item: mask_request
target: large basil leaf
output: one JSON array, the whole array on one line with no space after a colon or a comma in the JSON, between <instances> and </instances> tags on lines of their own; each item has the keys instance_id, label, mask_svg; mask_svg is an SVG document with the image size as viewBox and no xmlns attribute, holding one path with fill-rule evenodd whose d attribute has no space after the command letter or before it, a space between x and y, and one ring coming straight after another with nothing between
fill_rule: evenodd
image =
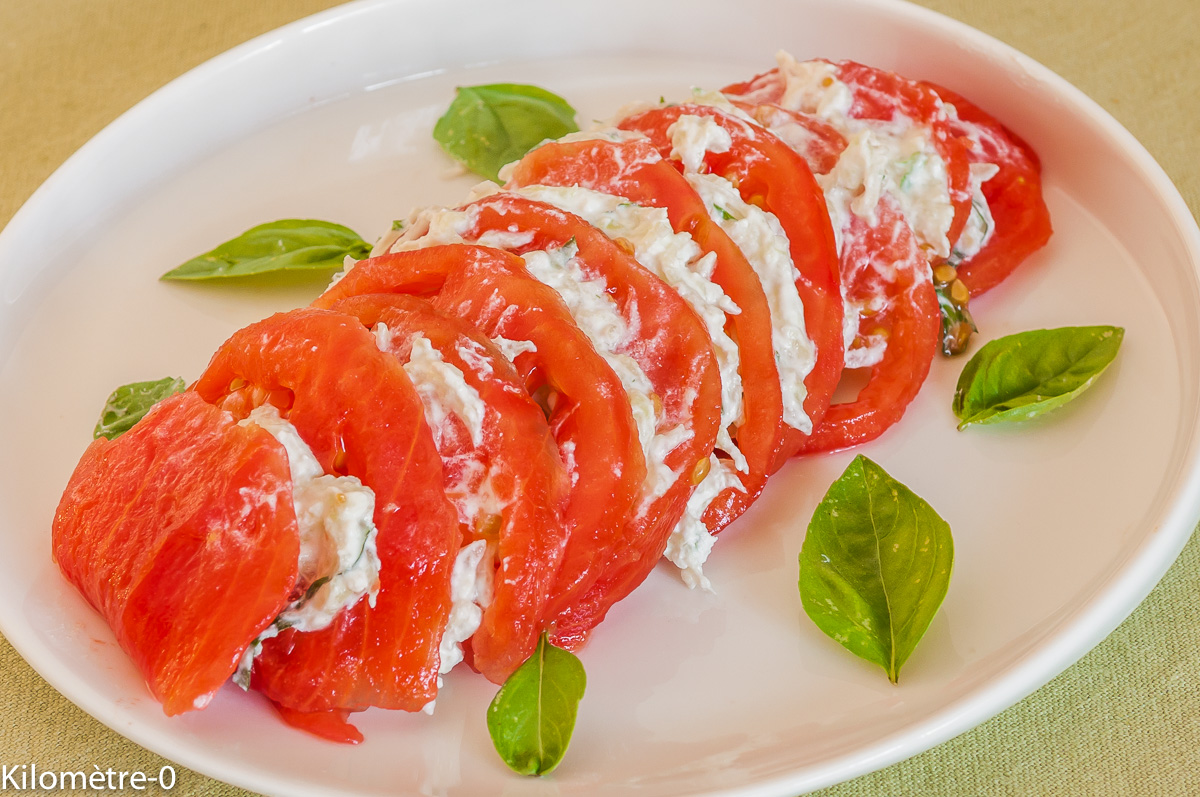
<instances>
[{"instance_id":1,"label":"large basil leaf","mask_svg":"<svg viewBox=\"0 0 1200 797\"><path fill-rule=\"evenodd\" d=\"M156 404L171 395L186 390L186 384L182 378L169 378L128 384L117 388L111 393L107 400L93 434L94 438L104 437L111 440L128 431Z\"/></svg>"},{"instance_id":2,"label":"large basil leaf","mask_svg":"<svg viewBox=\"0 0 1200 797\"><path fill-rule=\"evenodd\" d=\"M536 145L547 139L555 139L579 129L575 121L575 110L561 97L536 86L516 84L492 84L458 88L450 107L434 126L433 135L446 152L477 174L492 180L499 180L498 172L501 167L520 158Z\"/></svg>"},{"instance_id":3,"label":"large basil leaf","mask_svg":"<svg viewBox=\"0 0 1200 797\"><path fill-rule=\"evenodd\" d=\"M991 341L982 347L966 364L958 381L953 402L953 411L960 421L959 430L973 423L993 423L1028 419L1052 410L1068 402L1087 389L1114 359L1123 339L1124 329L1112 326L1088 326L1026 331Z\"/></svg>"},{"instance_id":4,"label":"large basil leaf","mask_svg":"<svg viewBox=\"0 0 1200 797\"><path fill-rule=\"evenodd\" d=\"M371 247L357 233L341 225L318 220L284 219L257 226L162 275L163 280L200 280L247 276L280 271L342 269L347 254L358 260L368 257Z\"/></svg>"},{"instance_id":5,"label":"large basil leaf","mask_svg":"<svg viewBox=\"0 0 1200 797\"><path fill-rule=\"evenodd\" d=\"M509 767L521 774L542 775L554 769L564 756L574 728L578 706L586 688L586 677L581 661L570 652L553 646L543 631L535 652L505 682L490 705L487 714L487 726L497 752Z\"/></svg>"},{"instance_id":6,"label":"large basil leaf","mask_svg":"<svg viewBox=\"0 0 1200 797\"><path fill-rule=\"evenodd\" d=\"M893 683L941 604L948 587L953 561L953 545L949 525L924 501L861 454L831 486L812 517L800 554L799 590L805 611L823 632L855 654L882 666Z\"/></svg>"}]
</instances>

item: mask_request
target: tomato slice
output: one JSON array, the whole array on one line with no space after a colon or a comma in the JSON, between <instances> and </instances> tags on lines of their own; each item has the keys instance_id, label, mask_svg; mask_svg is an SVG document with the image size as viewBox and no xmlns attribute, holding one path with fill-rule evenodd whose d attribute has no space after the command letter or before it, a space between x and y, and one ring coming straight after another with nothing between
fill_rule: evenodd
<instances>
[{"instance_id":1,"label":"tomato slice","mask_svg":"<svg viewBox=\"0 0 1200 797\"><path fill-rule=\"evenodd\" d=\"M501 683L533 652L543 626L542 619L568 538L562 516L569 488L565 467L541 409L529 396L518 373L493 342L467 322L441 313L425 300L403 294L362 294L334 302L333 309L356 317L370 329L382 322L390 333L390 351L403 362L408 362L415 336L422 335L446 362L460 371L466 384L476 391L484 409L478 446L457 416L449 417L439 435L438 447L446 476L447 491L459 508L459 521L467 527L469 540L485 539L494 550L493 596L470 643L473 666L495 683Z\"/></svg>"},{"instance_id":2,"label":"tomato slice","mask_svg":"<svg viewBox=\"0 0 1200 797\"><path fill-rule=\"evenodd\" d=\"M804 159L775 136L761 128L709 105L687 104L652 109L631 116L618 123L622 129L635 130L648 136L664 157L669 157L673 146L668 130L683 115L709 116L731 136L732 144L726 152L707 152L703 165L712 173L728 178L746 201L775 215L789 239L793 263L798 272L796 287L803 302L806 331L816 348L816 364L804 381L808 392L803 407L815 426L823 416L839 380L843 363L842 321L843 307L836 245L823 194ZM783 441L772 468L777 468L804 444L806 433L785 426Z\"/></svg>"},{"instance_id":3,"label":"tomato slice","mask_svg":"<svg viewBox=\"0 0 1200 797\"><path fill-rule=\"evenodd\" d=\"M304 309L276 315L238 331L218 351L193 388L205 399L245 418L253 408L269 401L296 428L326 472L355 476L374 492L381 588L373 605L366 599L339 613L327 628L301 633L289 628L264 642L262 654L255 660L251 683L273 701L295 711L361 710L371 706L418 711L435 697L440 643L450 610L450 576L461 539L456 512L444 495L441 463L416 392L398 361L378 349L374 337L354 318L324 310Z\"/></svg>"},{"instance_id":4,"label":"tomato slice","mask_svg":"<svg viewBox=\"0 0 1200 797\"><path fill-rule=\"evenodd\" d=\"M737 345L743 393L743 419L732 432L737 445L746 460L748 471L738 475L744 489L728 488L717 495L707 507L702 522L715 534L742 513L758 496L775 461L783 433L783 406L773 348L770 309L761 283L747 258L709 214L703 201L671 163L664 160L649 139L614 141L593 139L569 142L549 142L532 151L516 164L509 178L512 186L534 185L577 186L617 195L644 206L664 208L675 231L689 233L704 252L715 253L716 262L711 278L737 306L741 312L727 316L727 329Z\"/></svg>"},{"instance_id":5,"label":"tomato slice","mask_svg":"<svg viewBox=\"0 0 1200 797\"><path fill-rule=\"evenodd\" d=\"M889 71L847 60L829 63L837 80L849 87L853 99L846 113L849 118L895 124L924 126L929 132L932 144L945 164L948 195L953 208L953 216L946 233L947 242L952 246L964 229L971 211L970 176L968 153L961 139L952 128L938 93L928 86ZM777 104L794 111L802 109L790 107L787 96L787 77L778 67L744 82L727 86L722 92L750 104Z\"/></svg>"},{"instance_id":6,"label":"tomato slice","mask_svg":"<svg viewBox=\"0 0 1200 797\"><path fill-rule=\"evenodd\" d=\"M940 336L940 314L929 265L902 213L886 195L877 207L878 223L873 226L854 215L843 239L843 260L847 299L853 308L862 307L857 343L872 338L887 341L880 360L872 365L868 380L854 401L832 405L799 452L804 454L843 449L870 441L898 421L919 390L929 370Z\"/></svg>"},{"instance_id":7,"label":"tomato slice","mask_svg":"<svg viewBox=\"0 0 1200 797\"><path fill-rule=\"evenodd\" d=\"M980 250L957 266L958 277L966 284L972 296L979 295L999 283L1030 255L1045 245L1052 233L1052 226L1042 192L1039 160L1035 152L1021 139L984 111L960 95L934 84L925 83L956 109L956 117L951 117L950 128L961 140L969 144L968 157L972 163L991 163L999 168L997 174L982 184L982 192L987 201L994 226L991 237Z\"/></svg>"},{"instance_id":8,"label":"tomato slice","mask_svg":"<svg viewBox=\"0 0 1200 797\"><path fill-rule=\"evenodd\" d=\"M52 552L63 574L104 617L169 716L204 706L235 670L244 650L287 604L297 576L299 537L291 499L292 485L286 453L270 434L257 427L240 427L234 418L189 392L161 401L132 430L112 441L100 438L88 447L72 475L53 519Z\"/></svg>"},{"instance_id":9,"label":"tomato slice","mask_svg":"<svg viewBox=\"0 0 1200 797\"><path fill-rule=\"evenodd\" d=\"M590 584L607 551L616 541L641 492L647 471L633 416L620 381L573 320L567 307L553 289L531 277L518 255L489 247L456 244L388 253L360 262L316 301L323 306L357 293L435 293L433 305L451 315L471 321L485 336L531 343L512 360L529 394L543 397L549 425L570 476L570 495L562 518L569 534L561 571L569 577L557 576L546 618L552 619Z\"/></svg>"}]
</instances>

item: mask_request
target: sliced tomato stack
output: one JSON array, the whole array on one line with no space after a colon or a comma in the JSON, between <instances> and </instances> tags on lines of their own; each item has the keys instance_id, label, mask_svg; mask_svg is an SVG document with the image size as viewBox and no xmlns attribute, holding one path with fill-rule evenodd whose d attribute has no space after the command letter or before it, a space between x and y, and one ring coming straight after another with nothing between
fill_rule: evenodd
<instances>
[{"instance_id":1,"label":"sliced tomato stack","mask_svg":"<svg viewBox=\"0 0 1200 797\"><path fill-rule=\"evenodd\" d=\"M610 607L642 582L660 557L713 448L719 422L720 382L710 342L700 320L679 296L617 244L578 217L548 205L511 194L500 194L479 200L463 209L470 224L457 232L466 240L488 240L507 245L517 253L562 250L570 245L584 279L601 280L629 329L634 330L613 354L630 358L649 381L656 414L651 432L657 437L683 433L679 442L660 454L662 464L647 463L645 453L656 446L638 439L626 388L593 349L591 376L560 358L544 376L530 370L527 385L531 393L544 392L554 428L556 415L574 420L575 401L559 404L564 378L572 382L580 377L597 384L610 383L595 406L608 405L634 435L630 442L643 454L633 491L612 491L614 497L629 495L630 502L603 500L582 507L582 492L573 500L567 514L571 531L548 615L556 643L577 648ZM479 296L460 276L480 262L479 253L465 266L449 262L444 269L458 278L442 286L436 305L475 322L488 335L532 341L539 354L561 348L523 318L517 330L510 319L539 313L546 307L562 306L561 324L576 327L572 340L581 334L561 299L543 297L554 290L533 280L517 259L503 281L514 285L523 279L536 283L536 290L506 291L499 302ZM360 264L331 289L330 296L344 296L360 289L378 290L375 275L408 260L415 285L429 258L455 257L455 247L432 247L412 253L396 252ZM603 427L570 425L557 432L560 448L578 463L596 471L590 454ZM654 466L669 470L668 481L647 495L643 484ZM580 514L594 515L604 507L603 523L581 523ZM476 273L470 282L488 285L491 277ZM613 480L597 472L596 479L602 484ZM537 300L529 303L522 294L537 293ZM623 476L628 472L623 466L614 472ZM594 373L605 377L596 383Z\"/></svg>"},{"instance_id":2,"label":"sliced tomato stack","mask_svg":"<svg viewBox=\"0 0 1200 797\"><path fill-rule=\"evenodd\" d=\"M867 385L852 402L834 406L827 417L797 450L806 453L842 449L872 440L898 421L919 390L937 350L940 313L927 252L935 244L916 241L913 231L914 222L883 194L869 224L853 212L842 230L841 275L848 313L858 314L854 337L847 341L846 364L870 367ZM961 235L972 212L969 159L964 136L953 127L940 97L933 89L890 72L848 61L829 64L833 77L848 88L852 100L846 114L850 119L924 129L945 167L946 191L954 212L945 234L946 255ZM820 175L834 170L847 139L817 116L782 104L788 102L787 76L779 68L725 89L746 111L791 142Z\"/></svg>"},{"instance_id":3,"label":"sliced tomato stack","mask_svg":"<svg viewBox=\"0 0 1200 797\"><path fill-rule=\"evenodd\" d=\"M843 363L842 338L843 307L836 244L821 191L805 161L776 137L760 127L709 105L686 104L662 107L638 113L618 122L621 128L645 133L664 156L670 157L673 146L669 130L683 115L712 118L729 136L732 144L724 152L707 151L703 160L707 171L730 180L745 201L775 215L788 237L793 264L797 272L796 287L801 298L807 334L816 348L816 363L804 383L807 390L803 408L814 426L824 415L840 377ZM783 440L772 470L797 451L807 437L807 432L784 426Z\"/></svg>"},{"instance_id":4,"label":"sliced tomato stack","mask_svg":"<svg viewBox=\"0 0 1200 797\"><path fill-rule=\"evenodd\" d=\"M53 551L61 570L108 622L169 715L202 707L240 665L287 722L335 742L361 742L349 714L372 707L413 711L430 706L459 646L472 667L499 684L532 653L543 630L560 646L579 648L613 605L643 582L669 545L692 531L707 543L759 497L770 474L792 455L839 449L873 439L898 420L926 377L941 327L929 260L994 220L990 240L954 264L973 294L991 288L1050 235L1036 155L997 121L954 93L851 62L817 62L850 91L844 128L796 108L786 73L776 69L725 89L729 96L643 110L619 121L619 131L543 144L510 169L508 185L458 208L423 211L379 248L384 251L347 269L310 308L275 315L233 334L189 392L165 400L124 436L91 444L73 475L54 518ZM284 445L259 424L266 406L294 428L323 471L373 493L374 548L379 560L378 587L310 631L287 626L288 612L321 585L302 565L309 527ZM869 213L845 212L835 232L823 184L870 125L918 128L945 165L944 241L911 218L911 200L883 191ZM687 243L686 265L703 278L704 307L639 262L635 245L537 197L556 189L588 189L651 209L659 244ZM484 550L491 593L464 602L452 584L461 555ZM830 406L845 367L870 367L867 383L853 401ZM742 384L723 415L722 363ZM436 376L418 387L408 375L427 365ZM480 622L455 624L461 610Z\"/></svg>"}]
</instances>

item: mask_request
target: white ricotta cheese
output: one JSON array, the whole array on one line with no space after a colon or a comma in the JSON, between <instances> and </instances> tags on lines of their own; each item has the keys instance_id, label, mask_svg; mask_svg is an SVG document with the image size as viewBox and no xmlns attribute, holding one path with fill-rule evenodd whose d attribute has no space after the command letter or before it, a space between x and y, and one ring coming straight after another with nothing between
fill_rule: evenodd
<instances>
[{"instance_id":1,"label":"white ricotta cheese","mask_svg":"<svg viewBox=\"0 0 1200 797\"><path fill-rule=\"evenodd\" d=\"M729 461L709 456L709 472L696 488L687 502L684 514L669 537L664 556L680 569L683 581L691 589L700 588L711 592L711 585L702 570L716 539L709 531L701 519L707 508L720 493L729 488L744 490L742 485Z\"/></svg>"},{"instance_id":2,"label":"white ricotta cheese","mask_svg":"<svg viewBox=\"0 0 1200 797\"><path fill-rule=\"evenodd\" d=\"M266 404L253 410L241 425L255 424L266 430L283 445L287 453L293 485L293 501L300 536L299 583L311 585L304 596L284 609L273 624L247 649L234 680L248 685L249 672L254 656L261 652L262 641L275 635L279 629L290 627L302 632L318 630L329 626L339 612L354 605L365 596L373 604L379 588L380 563L376 547L376 531L373 521L375 498L373 491L355 477L327 475L293 425L283 419L272 405Z\"/></svg>"}]
</instances>

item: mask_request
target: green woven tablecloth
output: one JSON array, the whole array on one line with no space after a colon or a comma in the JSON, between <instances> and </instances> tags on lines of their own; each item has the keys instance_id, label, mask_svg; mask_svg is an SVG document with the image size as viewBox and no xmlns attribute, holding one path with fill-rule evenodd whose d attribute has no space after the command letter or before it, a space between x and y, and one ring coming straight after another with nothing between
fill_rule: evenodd
<instances>
[{"instance_id":1,"label":"green woven tablecloth","mask_svg":"<svg viewBox=\"0 0 1200 797\"><path fill-rule=\"evenodd\" d=\"M826 795L1200 795L1200 547L1193 538L1157 589L1107 640L1044 688L981 726L937 748L889 768L820 793ZM184 71L253 36L336 3L325 0L0 0L0 227L64 159L123 111ZM1200 213L1200 0L924 0L923 4L972 25L1012 45L1059 73L1105 107L1149 149L1178 187L1194 214ZM118 770L155 772L166 762L107 729L58 695L0 638L0 764L35 763L39 769L86 769L99 762ZM181 769L175 794L237 796L246 792Z\"/></svg>"}]
</instances>

